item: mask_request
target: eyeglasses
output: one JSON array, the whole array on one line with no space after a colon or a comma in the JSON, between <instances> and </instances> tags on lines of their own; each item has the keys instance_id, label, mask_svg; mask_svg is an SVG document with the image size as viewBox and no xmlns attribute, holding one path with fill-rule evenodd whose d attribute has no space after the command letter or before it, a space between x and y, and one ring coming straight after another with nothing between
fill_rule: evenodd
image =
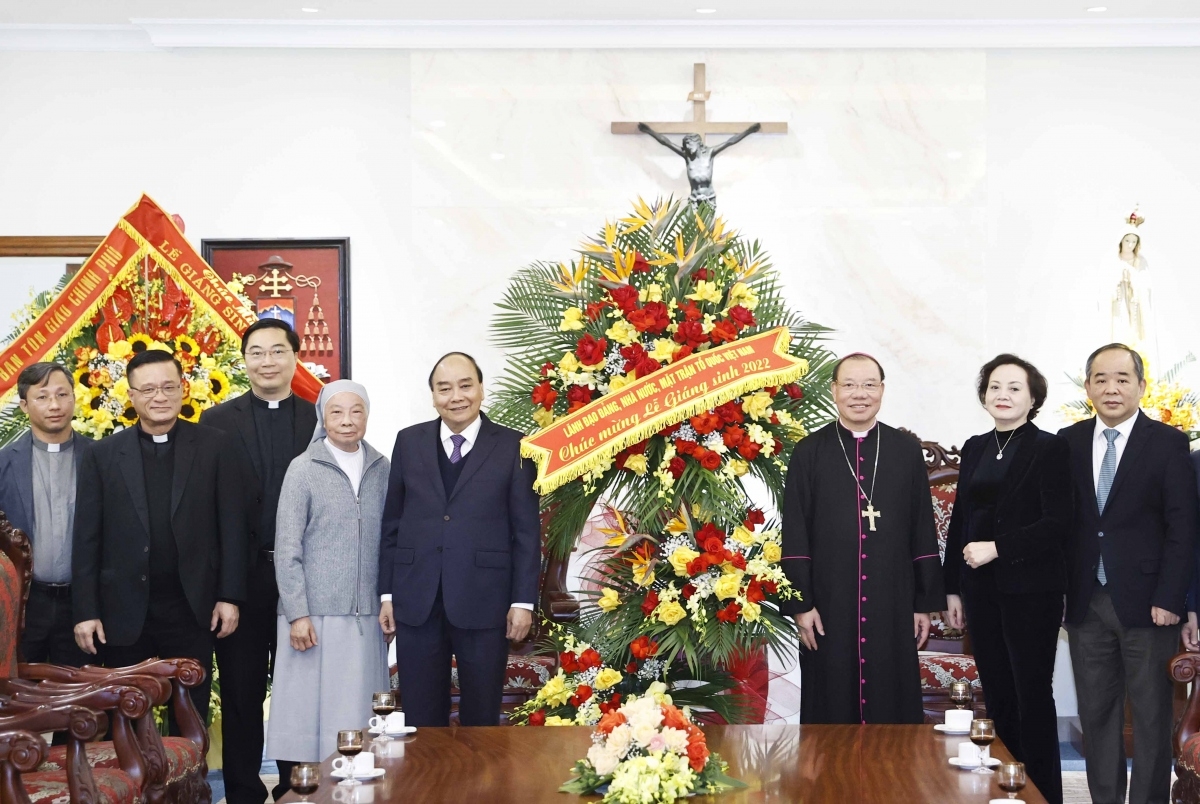
<instances>
[{"instance_id":1,"label":"eyeglasses","mask_svg":"<svg viewBox=\"0 0 1200 804\"><path fill-rule=\"evenodd\" d=\"M52 400L64 404L73 399L73 393L66 391L60 391L53 394L43 393L33 395L29 397L30 401L40 404L49 404Z\"/></svg>"},{"instance_id":2,"label":"eyeglasses","mask_svg":"<svg viewBox=\"0 0 1200 804\"><path fill-rule=\"evenodd\" d=\"M260 349L253 349L249 350L245 353L245 357L248 362L261 362L269 354L274 360L279 360L290 354L294 354L293 350L282 347L274 347L268 351Z\"/></svg>"},{"instance_id":3,"label":"eyeglasses","mask_svg":"<svg viewBox=\"0 0 1200 804\"><path fill-rule=\"evenodd\" d=\"M854 393L860 389L869 394L874 394L882 389L882 383L868 382L862 384L850 382L838 382L837 386L843 393Z\"/></svg>"},{"instance_id":4,"label":"eyeglasses","mask_svg":"<svg viewBox=\"0 0 1200 804\"><path fill-rule=\"evenodd\" d=\"M150 398L157 396L160 392L168 398L172 398L180 394L183 386L179 383L167 383L157 386L150 385L139 388L131 388L130 390L135 391L143 397Z\"/></svg>"}]
</instances>

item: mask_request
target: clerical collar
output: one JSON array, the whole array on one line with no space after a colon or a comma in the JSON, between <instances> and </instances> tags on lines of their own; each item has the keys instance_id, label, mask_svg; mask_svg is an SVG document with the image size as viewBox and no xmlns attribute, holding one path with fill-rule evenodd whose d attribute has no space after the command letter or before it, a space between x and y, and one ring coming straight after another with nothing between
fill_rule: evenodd
<instances>
[{"instance_id":1,"label":"clerical collar","mask_svg":"<svg viewBox=\"0 0 1200 804\"><path fill-rule=\"evenodd\" d=\"M839 419L837 422L838 427L850 434L854 439L864 439L878 426L878 422L866 431L854 431L844 425Z\"/></svg>"},{"instance_id":2,"label":"clerical collar","mask_svg":"<svg viewBox=\"0 0 1200 804\"><path fill-rule=\"evenodd\" d=\"M250 394L252 404L257 407L264 409L269 409L274 410L279 409L283 406L292 404L293 396L290 394L282 400L265 400L259 397L251 391Z\"/></svg>"},{"instance_id":3,"label":"clerical collar","mask_svg":"<svg viewBox=\"0 0 1200 804\"><path fill-rule=\"evenodd\" d=\"M73 448L74 436L73 432L71 437L62 443L53 443L43 442L31 434L32 440L34 447L45 452L54 453L71 450Z\"/></svg>"},{"instance_id":4,"label":"clerical collar","mask_svg":"<svg viewBox=\"0 0 1200 804\"><path fill-rule=\"evenodd\" d=\"M141 439L158 444L167 443L172 440L177 426L172 424L172 428L166 433L160 434L148 434L138 425L137 430L138 434Z\"/></svg>"}]
</instances>

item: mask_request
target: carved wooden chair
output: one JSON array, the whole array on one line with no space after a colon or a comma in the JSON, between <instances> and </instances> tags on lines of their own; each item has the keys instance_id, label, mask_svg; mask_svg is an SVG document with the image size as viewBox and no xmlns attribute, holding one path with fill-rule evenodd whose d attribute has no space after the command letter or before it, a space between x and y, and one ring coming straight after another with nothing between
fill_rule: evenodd
<instances>
[{"instance_id":1,"label":"carved wooden chair","mask_svg":"<svg viewBox=\"0 0 1200 804\"><path fill-rule=\"evenodd\" d=\"M45 664L16 664L16 654L24 624L24 608L32 575L28 536L12 527L0 512L0 573L6 581L0 584L0 619L7 637L0 640L0 713L19 713L32 707L78 704L110 713L113 740L89 743L82 754L93 769L126 771L136 786L139 799L155 804L211 803L211 791L206 780L207 733L185 689L203 682L204 670L193 660L157 660L126 668L106 669L90 666L78 669ZM151 706L172 703L184 736L161 738L158 732ZM70 746L49 747L39 769L43 773L70 773Z\"/></svg>"},{"instance_id":2,"label":"carved wooden chair","mask_svg":"<svg viewBox=\"0 0 1200 804\"><path fill-rule=\"evenodd\" d=\"M942 619L941 612L931 612L932 627L929 640L919 657L923 705L928 722L942 722L946 709L953 707L949 699L949 686L954 681L965 680L970 681L975 694L974 707L981 716L985 710L978 674L971 651L968 635L963 631L950 628ZM957 489L960 457L957 447L947 448L935 442L921 441L927 468L933 501L935 525L937 529L939 552L944 563L947 534Z\"/></svg>"},{"instance_id":3,"label":"carved wooden chair","mask_svg":"<svg viewBox=\"0 0 1200 804\"><path fill-rule=\"evenodd\" d=\"M1173 746L1175 758L1175 769L1177 778L1172 790L1172 803L1177 804L1200 804L1200 653L1183 652L1173 657L1168 666L1168 671L1178 687L1191 683L1191 692L1187 699L1186 707L1177 721L1173 736Z\"/></svg>"}]
</instances>

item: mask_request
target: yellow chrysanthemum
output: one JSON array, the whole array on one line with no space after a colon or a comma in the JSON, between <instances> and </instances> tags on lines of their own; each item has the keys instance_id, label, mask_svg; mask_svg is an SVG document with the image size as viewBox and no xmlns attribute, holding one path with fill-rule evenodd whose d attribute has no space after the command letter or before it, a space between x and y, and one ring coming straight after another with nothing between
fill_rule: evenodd
<instances>
[{"instance_id":1,"label":"yellow chrysanthemum","mask_svg":"<svg viewBox=\"0 0 1200 804\"><path fill-rule=\"evenodd\" d=\"M129 341L123 340L115 340L110 342L105 354L106 357L113 360L126 360L132 357L133 349Z\"/></svg>"},{"instance_id":2,"label":"yellow chrysanthemum","mask_svg":"<svg viewBox=\"0 0 1200 804\"><path fill-rule=\"evenodd\" d=\"M559 672L544 685L539 694L546 702L549 706L560 706L566 703L574 692L567 688L565 677L560 669Z\"/></svg>"}]
</instances>

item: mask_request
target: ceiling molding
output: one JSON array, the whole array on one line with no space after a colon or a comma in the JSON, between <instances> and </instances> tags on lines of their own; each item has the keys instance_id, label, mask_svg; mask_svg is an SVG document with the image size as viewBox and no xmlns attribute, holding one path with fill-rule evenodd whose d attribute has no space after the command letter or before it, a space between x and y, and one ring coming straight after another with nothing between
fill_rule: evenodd
<instances>
[{"instance_id":1,"label":"ceiling molding","mask_svg":"<svg viewBox=\"0 0 1200 804\"><path fill-rule=\"evenodd\" d=\"M379 21L133 19L130 25L77 26L0 24L0 50L145 50L159 48L243 47L250 48L509 49L703 48L707 49L808 48L1031 48L1200 47L1200 18L1181 19L1031 20L731 21L510 21Z\"/></svg>"}]
</instances>

